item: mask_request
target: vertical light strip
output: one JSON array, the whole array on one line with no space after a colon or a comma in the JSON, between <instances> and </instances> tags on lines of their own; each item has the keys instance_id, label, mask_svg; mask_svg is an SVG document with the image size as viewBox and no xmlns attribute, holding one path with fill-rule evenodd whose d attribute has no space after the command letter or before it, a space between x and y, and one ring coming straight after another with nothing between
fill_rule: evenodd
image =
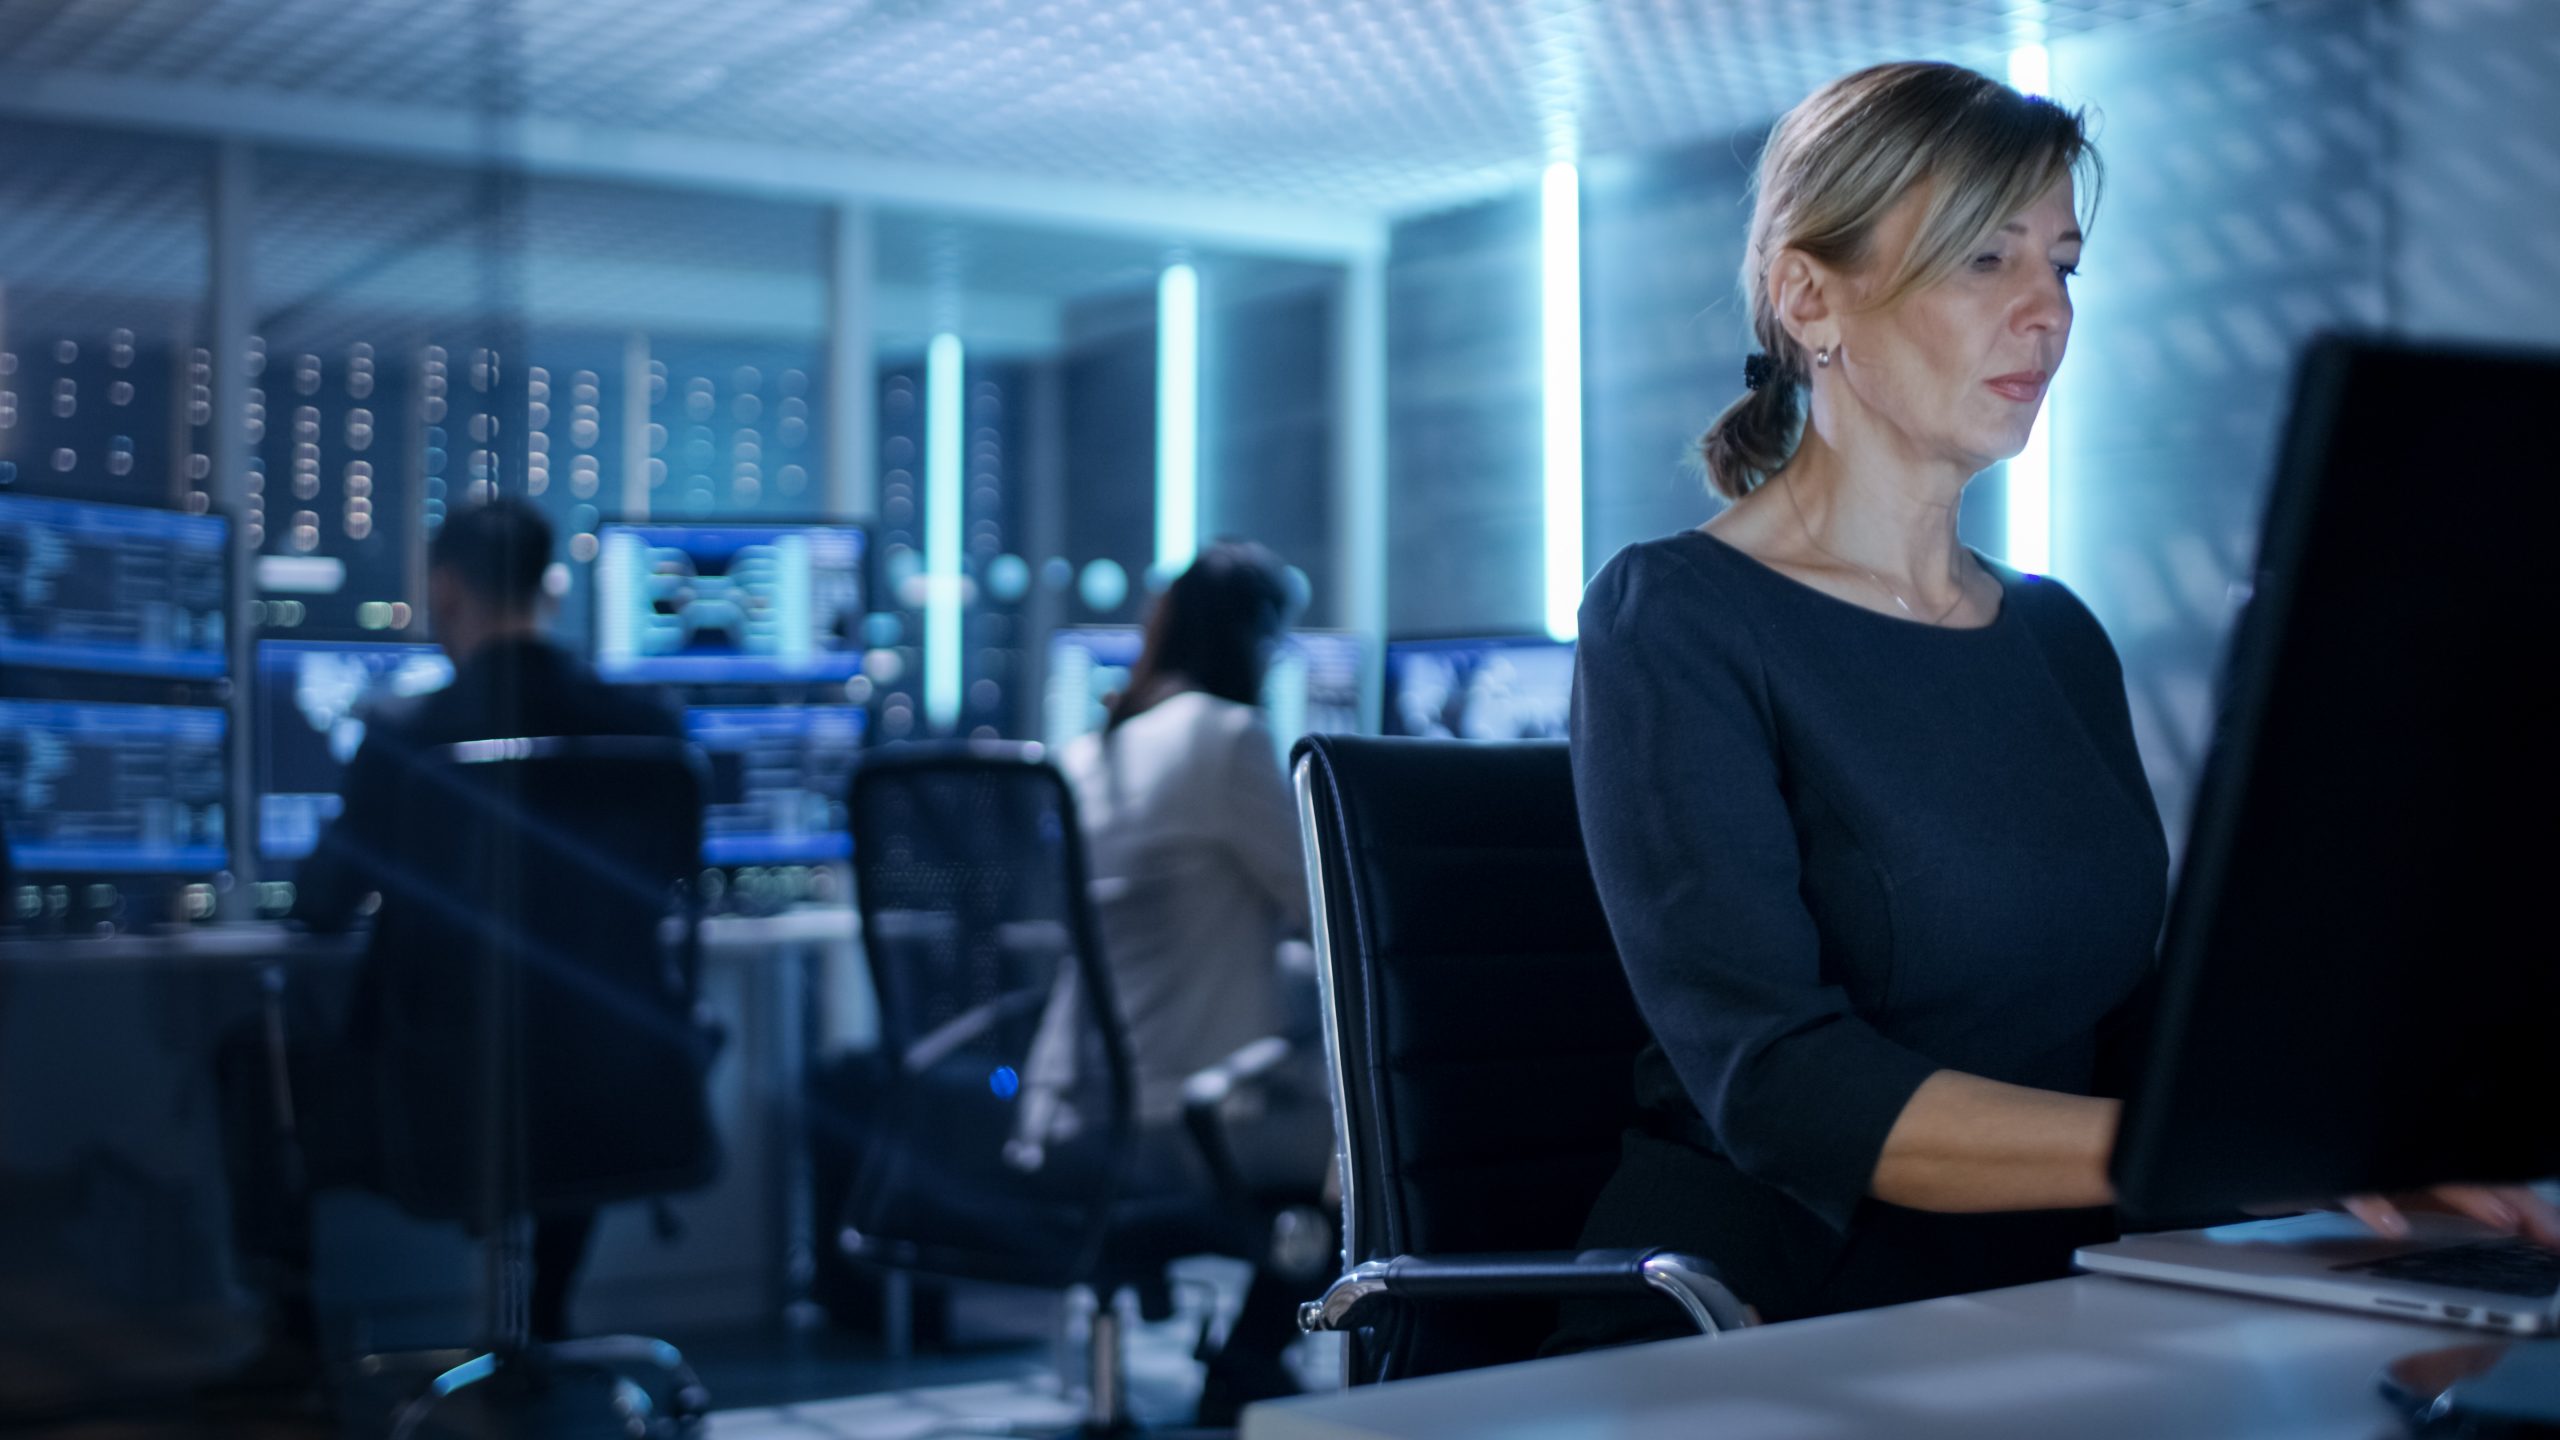
<instances>
[{"instance_id":1,"label":"vertical light strip","mask_svg":"<svg viewBox=\"0 0 2560 1440\"><path fill-rule=\"evenodd\" d=\"M2051 565L2052 503L2050 431L2054 392L2048 387L2024 450L2006 465L2006 561L2022 572L2048 574ZM2049 53L2043 44L2025 44L2010 52L2007 77L2013 88L2030 95L2047 95L2051 89Z\"/></svg>"},{"instance_id":2,"label":"vertical light strip","mask_svg":"<svg viewBox=\"0 0 2560 1440\"><path fill-rule=\"evenodd\" d=\"M2007 463L2005 561L2018 570L2032 574L2049 574L2051 563L2051 489L2049 428L2051 394L2049 389L2024 449Z\"/></svg>"},{"instance_id":3,"label":"vertical light strip","mask_svg":"<svg viewBox=\"0 0 2560 1440\"><path fill-rule=\"evenodd\" d=\"M1553 639L1572 639L1576 633L1578 607L1584 582L1583 537L1582 399L1578 186L1578 172L1571 162L1556 162L1544 174L1541 209L1543 402L1544 584L1546 629Z\"/></svg>"},{"instance_id":4,"label":"vertical light strip","mask_svg":"<svg viewBox=\"0 0 2560 1440\"><path fill-rule=\"evenodd\" d=\"M926 377L926 567L927 589L924 658L924 707L928 726L946 733L959 724L962 691L962 572L963 344L956 334L940 333L929 342Z\"/></svg>"},{"instance_id":5,"label":"vertical light strip","mask_svg":"<svg viewBox=\"0 0 2560 1440\"><path fill-rule=\"evenodd\" d=\"M1159 285L1157 402L1156 568L1159 578L1168 582L1190 565L1198 548L1198 468L1199 298L1197 273L1189 264L1173 264L1162 272Z\"/></svg>"}]
</instances>

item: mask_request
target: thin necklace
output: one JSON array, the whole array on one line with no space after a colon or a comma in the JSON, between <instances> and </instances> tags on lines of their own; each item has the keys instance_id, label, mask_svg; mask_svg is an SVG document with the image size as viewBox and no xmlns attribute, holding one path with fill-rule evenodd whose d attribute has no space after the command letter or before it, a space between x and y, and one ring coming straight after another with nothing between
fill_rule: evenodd
<instances>
[{"instance_id":1,"label":"thin necklace","mask_svg":"<svg viewBox=\"0 0 2560 1440\"><path fill-rule=\"evenodd\" d=\"M1781 481L1782 486L1807 540L1816 550L1840 564L1864 574L1886 593L1903 612L1916 620L1921 618L1916 610L1875 572L1830 550L1815 537L1794 494L1791 481ZM1959 577L1955 599L1935 617L1925 622L1933 626L1940 626L1966 598L1963 582Z\"/></svg>"}]
</instances>

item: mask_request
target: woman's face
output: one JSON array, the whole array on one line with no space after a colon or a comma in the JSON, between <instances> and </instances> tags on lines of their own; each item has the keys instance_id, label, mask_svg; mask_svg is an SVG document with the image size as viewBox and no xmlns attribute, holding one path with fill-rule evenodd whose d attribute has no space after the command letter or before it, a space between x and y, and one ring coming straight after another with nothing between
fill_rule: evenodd
<instances>
[{"instance_id":1,"label":"woman's face","mask_svg":"<svg viewBox=\"0 0 2560 1440\"><path fill-rule=\"evenodd\" d=\"M2078 263L2082 243L2067 175L1977 245L1956 274L1880 310L1849 310L1839 317L1841 354L1831 368L1863 408L1899 437L1916 459L1951 461L1969 474L2022 451L2053 375L2064 357L2073 314L2066 278ZM1918 227L1924 198L1916 193L1900 202L1882 223L1865 285L1882 286L1898 266Z\"/></svg>"}]
</instances>

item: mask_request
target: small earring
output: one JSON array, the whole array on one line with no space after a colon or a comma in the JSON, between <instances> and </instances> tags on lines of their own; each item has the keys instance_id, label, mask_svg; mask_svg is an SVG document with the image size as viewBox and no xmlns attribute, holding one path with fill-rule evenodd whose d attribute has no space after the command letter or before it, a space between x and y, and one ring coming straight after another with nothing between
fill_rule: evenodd
<instances>
[{"instance_id":1,"label":"small earring","mask_svg":"<svg viewBox=\"0 0 2560 1440\"><path fill-rule=\"evenodd\" d=\"M1817 368L1828 368L1832 360L1832 348L1824 347L1817 350L1815 357Z\"/></svg>"}]
</instances>

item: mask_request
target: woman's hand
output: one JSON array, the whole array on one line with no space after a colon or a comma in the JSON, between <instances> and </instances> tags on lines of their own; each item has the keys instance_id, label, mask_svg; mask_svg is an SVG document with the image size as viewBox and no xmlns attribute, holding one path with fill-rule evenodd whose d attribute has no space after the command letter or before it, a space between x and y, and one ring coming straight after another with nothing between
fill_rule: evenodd
<instances>
[{"instance_id":1,"label":"woman's hand","mask_svg":"<svg viewBox=\"0 0 2560 1440\"><path fill-rule=\"evenodd\" d=\"M2380 1235L2394 1239L2405 1238L2411 1231L2406 1212L2431 1211L2466 1216L2503 1232L2522 1235L2544 1246L2560 1249L2560 1210L2530 1187L2518 1185L2482 1185L2448 1184L2400 1194L2348 1196L2340 1203L2342 1208Z\"/></svg>"}]
</instances>

